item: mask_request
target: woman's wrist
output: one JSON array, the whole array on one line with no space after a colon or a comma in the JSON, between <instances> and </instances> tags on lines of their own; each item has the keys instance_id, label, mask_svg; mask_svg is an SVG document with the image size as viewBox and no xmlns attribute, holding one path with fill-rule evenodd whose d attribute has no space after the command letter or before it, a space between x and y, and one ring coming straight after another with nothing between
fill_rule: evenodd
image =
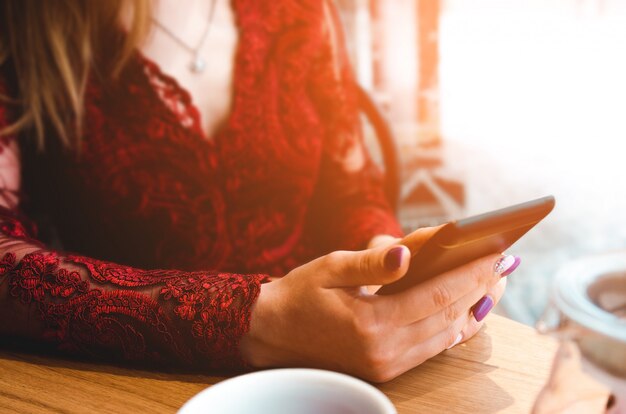
<instances>
[{"instance_id":1,"label":"woman's wrist","mask_svg":"<svg viewBox=\"0 0 626 414\"><path fill-rule=\"evenodd\" d=\"M271 354L268 338L272 336L277 323L276 314L276 308L280 306L280 297L277 291L277 285L280 279L276 277L270 277L271 281L261 285L261 290L255 303L252 308L249 329L247 333L242 337L240 344L240 352L245 361L254 367L262 367L271 365L276 356Z\"/></svg>"}]
</instances>

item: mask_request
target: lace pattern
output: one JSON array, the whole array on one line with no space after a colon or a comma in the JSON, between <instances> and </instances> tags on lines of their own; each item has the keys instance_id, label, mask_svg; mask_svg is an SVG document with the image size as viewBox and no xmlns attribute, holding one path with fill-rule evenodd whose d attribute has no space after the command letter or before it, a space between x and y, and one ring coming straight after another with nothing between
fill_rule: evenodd
<instances>
[{"instance_id":1,"label":"lace pattern","mask_svg":"<svg viewBox=\"0 0 626 414\"><path fill-rule=\"evenodd\" d=\"M0 284L7 283L10 295L24 305L35 305L39 316L44 324L40 337L67 352L101 358L105 355L131 361L148 361L171 365L216 368L241 368L245 365L238 356L238 342L249 326L250 308L258 295L260 283L267 280L263 275L236 275L224 273L164 271L145 271L75 256L61 257L55 252L29 253L18 262L14 253L8 252L0 261ZM154 300L146 290L121 289L120 287L153 287L159 288L159 296ZM64 268L68 263L79 264L80 271Z\"/></svg>"}]
</instances>

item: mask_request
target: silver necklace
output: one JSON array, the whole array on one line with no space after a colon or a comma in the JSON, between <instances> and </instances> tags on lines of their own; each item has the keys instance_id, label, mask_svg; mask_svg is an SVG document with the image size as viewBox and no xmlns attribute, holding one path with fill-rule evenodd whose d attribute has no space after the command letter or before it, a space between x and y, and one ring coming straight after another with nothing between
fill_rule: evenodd
<instances>
[{"instance_id":1,"label":"silver necklace","mask_svg":"<svg viewBox=\"0 0 626 414\"><path fill-rule=\"evenodd\" d=\"M189 65L190 71L197 74L203 73L206 68L206 60L201 56L200 52L209 34L216 6L217 0L211 0L211 2L208 19L204 31L200 40L196 47L191 46L172 31L155 18L152 19L156 26L166 34L180 46L191 54L193 58Z\"/></svg>"}]
</instances>

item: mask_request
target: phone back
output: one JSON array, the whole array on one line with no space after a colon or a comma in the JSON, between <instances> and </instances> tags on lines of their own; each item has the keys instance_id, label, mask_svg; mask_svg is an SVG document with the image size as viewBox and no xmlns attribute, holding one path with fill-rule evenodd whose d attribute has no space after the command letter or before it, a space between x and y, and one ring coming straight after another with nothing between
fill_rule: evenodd
<instances>
[{"instance_id":1,"label":"phone back","mask_svg":"<svg viewBox=\"0 0 626 414\"><path fill-rule=\"evenodd\" d=\"M408 273L401 279L378 290L377 294L392 294L406 289L427 279L488 255L502 253L544 218L553 208L555 204L554 197L550 196L535 200L443 225L418 251L412 252L412 258Z\"/></svg>"}]
</instances>

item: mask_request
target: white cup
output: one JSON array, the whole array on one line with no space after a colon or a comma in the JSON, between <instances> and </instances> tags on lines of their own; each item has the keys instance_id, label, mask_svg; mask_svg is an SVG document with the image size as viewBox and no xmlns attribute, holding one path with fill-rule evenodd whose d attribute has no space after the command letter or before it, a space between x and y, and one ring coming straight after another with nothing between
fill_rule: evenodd
<instances>
[{"instance_id":1,"label":"white cup","mask_svg":"<svg viewBox=\"0 0 626 414\"><path fill-rule=\"evenodd\" d=\"M278 414L396 414L397 412L388 398L376 388L358 379L342 374L329 371L310 369L278 369L252 373L228 379L202 391L185 403L177 413L182 414L198 414L202 413L221 414L261 414L265 413Z\"/></svg>"}]
</instances>

